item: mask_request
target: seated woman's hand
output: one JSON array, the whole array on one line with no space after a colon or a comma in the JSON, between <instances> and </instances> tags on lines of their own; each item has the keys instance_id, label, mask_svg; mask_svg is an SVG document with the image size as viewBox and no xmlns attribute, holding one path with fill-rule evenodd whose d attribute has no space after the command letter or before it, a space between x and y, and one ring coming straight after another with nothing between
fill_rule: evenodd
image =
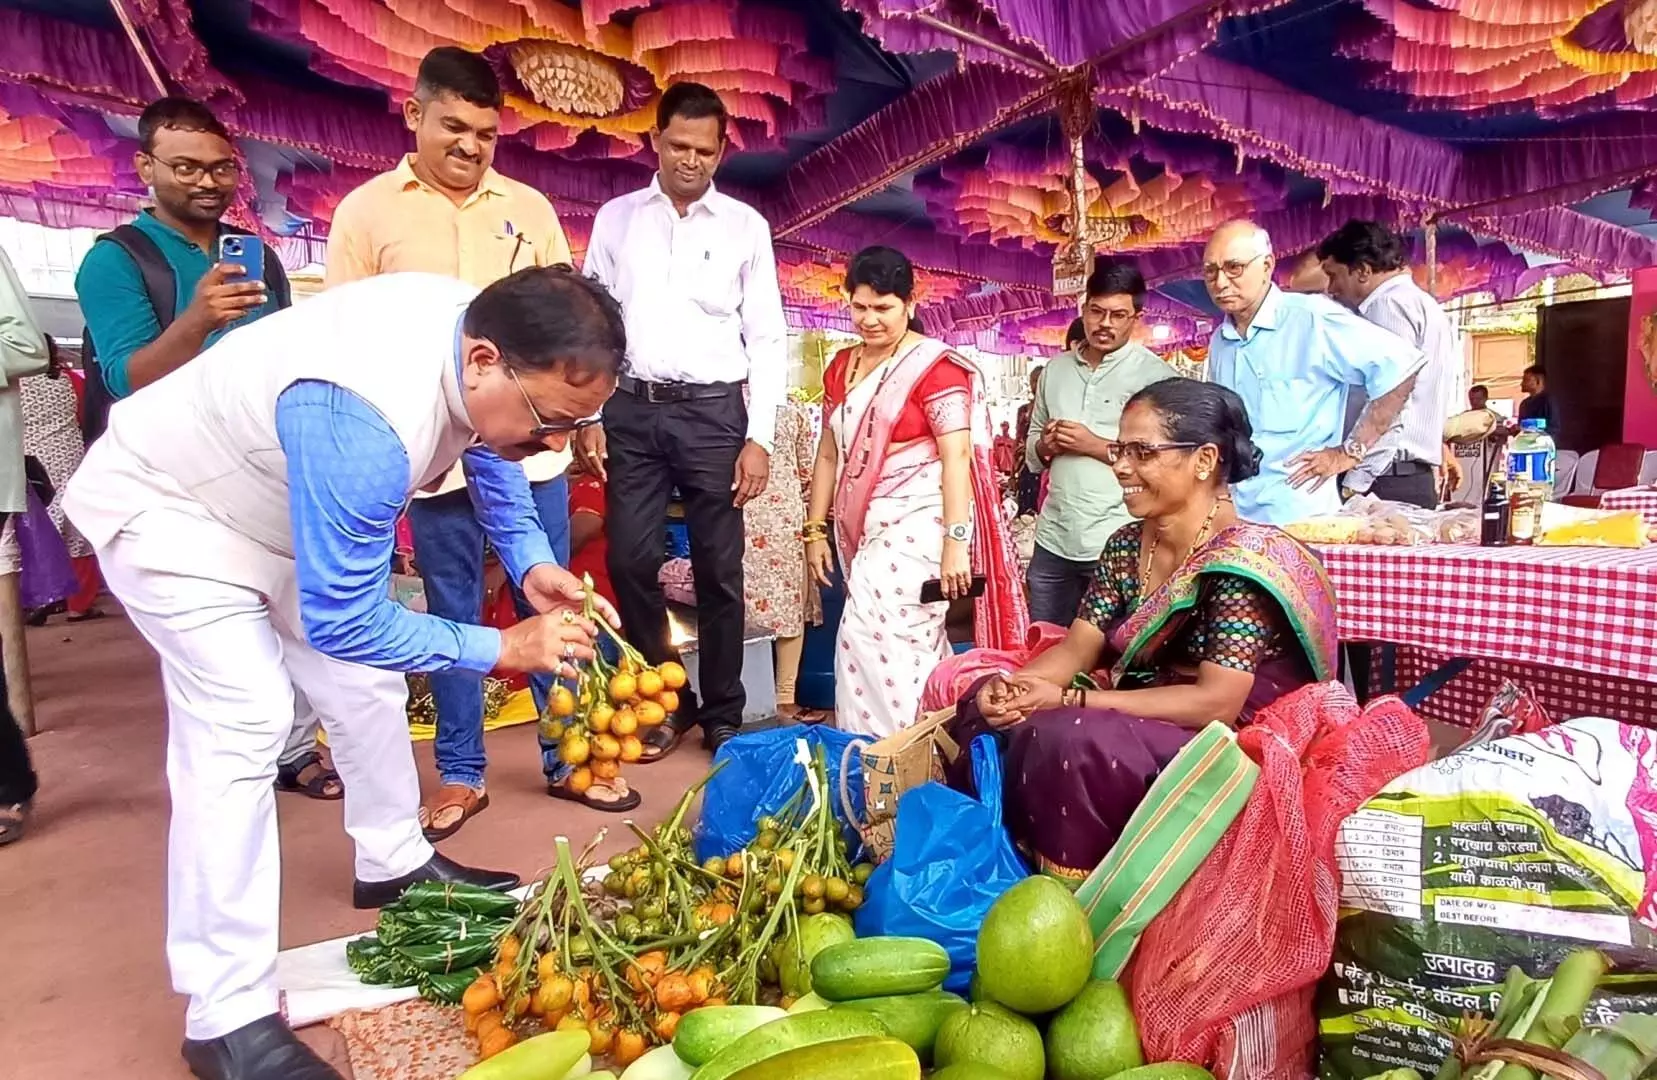
<instances>
[{"instance_id":1,"label":"seated woman's hand","mask_svg":"<svg viewBox=\"0 0 1657 1080\"><path fill-rule=\"evenodd\" d=\"M1011 706L1015 692L1006 677L996 675L987 680L979 691L976 701L980 713L988 724L993 727L1007 726L1019 722L1024 716Z\"/></svg>"},{"instance_id":2,"label":"seated woman's hand","mask_svg":"<svg viewBox=\"0 0 1657 1080\"><path fill-rule=\"evenodd\" d=\"M1062 688L1049 680L1038 675L1021 674L1013 676L1010 685L1013 694L1011 707L1025 717L1044 709L1058 708L1062 703Z\"/></svg>"}]
</instances>

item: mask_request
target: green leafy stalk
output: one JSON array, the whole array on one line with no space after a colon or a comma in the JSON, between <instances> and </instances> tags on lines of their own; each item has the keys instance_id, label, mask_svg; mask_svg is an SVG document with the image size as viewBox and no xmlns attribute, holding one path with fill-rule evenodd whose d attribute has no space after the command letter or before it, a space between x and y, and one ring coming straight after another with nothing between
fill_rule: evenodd
<instances>
[{"instance_id":1,"label":"green leafy stalk","mask_svg":"<svg viewBox=\"0 0 1657 1080\"><path fill-rule=\"evenodd\" d=\"M1530 1012L1529 1023L1522 1027L1516 1026L1511 1037L1541 1048L1559 1050L1580 1028L1580 1018L1599 981L1610 968L1606 955L1596 949L1578 949L1568 954L1560 964ZM1494 1074L1497 1080L1537 1080L1537 1072L1523 1065L1505 1064ZM1482 1067L1477 1075L1482 1078L1484 1071Z\"/></svg>"}]
</instances>

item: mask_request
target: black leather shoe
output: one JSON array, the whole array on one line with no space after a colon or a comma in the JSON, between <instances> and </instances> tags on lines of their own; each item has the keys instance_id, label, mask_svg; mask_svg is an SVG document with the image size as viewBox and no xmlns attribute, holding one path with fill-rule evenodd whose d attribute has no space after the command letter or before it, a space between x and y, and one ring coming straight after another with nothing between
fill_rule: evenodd
<instances>
[{"instance_id":1,"label":"black leather shoe","mask_svg":"<svg viewBox=\"0 0 1657 1080\"><path fill-rule=\"evenodd\" d=\"M224 1036L210 1040L184 1040L182 1055L193 1075L201 1080L343 1080L342 1075L296 1037L282 1017L274 1014L259 1019Z\"/></svg>"},{"instance_id":2,"label":"black leather shoe","mask_svg":"<svg viewBox=\"0 0 1657 1080\"><path fill-rule=\"evenodd\" d=\"M356 909L372 909L387 906L395 902L409 885L421 882L448 882L472 885L503 891L518 887L522 883L519 876L506 872L469 868L435 853L430 861L412 873L390 881L368 882L358 880L354 883L353 902Z\"/></svg>"},{"instance_id":3,"label":"black leather shoe","mask_svg":"<svg viewBox=\"0 0 1657 1080\"><path fill-rule=\"evenodd\" d=\"M740 734L740 728L733 726L724 725L707 729L703 739L704 748L715 753L728 741Z\"/></svg>"}]
</instances>

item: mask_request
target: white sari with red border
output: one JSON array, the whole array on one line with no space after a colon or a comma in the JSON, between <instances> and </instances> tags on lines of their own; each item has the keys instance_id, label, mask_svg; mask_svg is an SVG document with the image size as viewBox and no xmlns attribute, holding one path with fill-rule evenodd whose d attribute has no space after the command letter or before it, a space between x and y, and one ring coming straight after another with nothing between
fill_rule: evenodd
<instances>
[{"instance_id":1,"label":"white sari with red border","mask_svg":"<svg viewBox=\"0 0 1657 1080\"><path fill-rule=\"evenodd\" d=\"M992 458L993 434L982 374L974 363L935 340L923 338L853 388L825 413L825 436L836 439L839 461L835 500L835 537L847 585L836 650L836 717L840 729L881 739L916 722L924 682L938 662L951 655L945 627L948 603L920 603L922 585L939 576L944 534L941 460L933 437L892 446L889 433L920 382L937 363L957 363L969 376L969 392L953 391L921 404L934 431L970 430L974 527L970 554L973 573L986 577L986 593L975 602L975 644L1003 648L1023 640L1028 613L1000 501Z\"/></svg>"}]
</instances>

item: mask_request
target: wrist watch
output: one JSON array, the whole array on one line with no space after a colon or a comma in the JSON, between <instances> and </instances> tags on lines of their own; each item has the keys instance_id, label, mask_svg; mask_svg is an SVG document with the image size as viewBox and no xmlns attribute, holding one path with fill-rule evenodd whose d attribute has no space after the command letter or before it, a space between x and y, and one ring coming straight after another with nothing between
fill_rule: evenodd
<instances>
[{"instance_id":1,"label":"wrist watch","mask_svg":"<svg viewBox=\"0 0 1657 1080\"><path fill-rule=\"evenodd\" d=\"M1340 447L1341 451L1355 460L1361 462L1368 454L1370 448L1355 438L1348 438Z\"/></svg>"},{"instance_id":2,"label":"wrist watch","mask_svg":"<svg viewBox=\"0 0 1657 1080\"><path fill-rule=\"evenodd\" d=\"M965 543L970 541L972 534L972 527L968 522L950 524L945 527L945 539Z\"/></svg>"}]
</instances>

